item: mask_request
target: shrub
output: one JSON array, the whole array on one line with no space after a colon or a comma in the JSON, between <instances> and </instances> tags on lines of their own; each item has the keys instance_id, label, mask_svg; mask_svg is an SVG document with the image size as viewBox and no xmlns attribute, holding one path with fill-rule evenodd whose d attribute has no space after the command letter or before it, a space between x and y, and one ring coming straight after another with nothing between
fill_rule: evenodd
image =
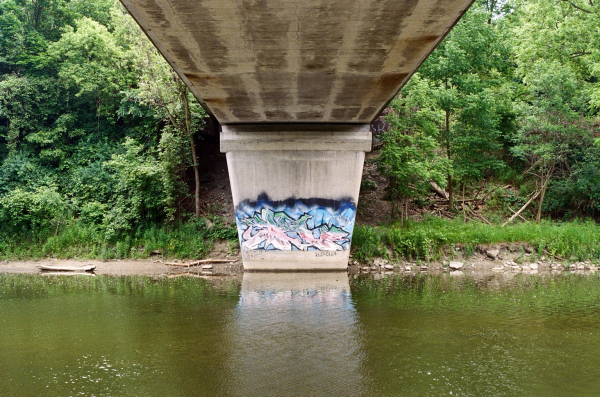
<instances>
[{"instance_id":1,"label":"shrub","mask_svg":"<svg viewBox=\"0 0 600 397\"><path fill-rule=\"evenodd\" d=\"M379 233L374 227L360 225L359 226L355 226L352 238L352 243L353 257L360 261L364 261L369 260L375 257L382 257L387 256L387 252L382 243Z\"/></svg>"},{"instance_id":2,"label":"shrub","mask_svg":"<svg viewBox=\"0 0 600 397\"><path fill-rule=\"evenodd\" d=\"M58 193L55 187L49 187L41 187L32 192L17 188L11 191L0 199L0 228L5 232L10 233L27 233L33 231L37 233L44 229L47 231L52 227L56 227L57 220L68 216L67 211L68 207L67 203L60 193Z\"/></svg>"}]
</instances>

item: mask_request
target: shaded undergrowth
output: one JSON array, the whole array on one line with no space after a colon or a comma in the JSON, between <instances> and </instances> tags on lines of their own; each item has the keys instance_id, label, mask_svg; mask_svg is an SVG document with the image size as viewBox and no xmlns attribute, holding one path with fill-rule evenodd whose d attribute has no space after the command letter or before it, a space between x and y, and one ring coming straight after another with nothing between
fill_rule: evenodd
<instances>
[{"instance_id":1,"label":"shaded undergrowth","mask_svg":"<svg viewBox=\"0 0 600 397\"><path fill-rule=\"evenodd\" d=\"M74 220L62 228L58 233L41 231L34 235L30 233L25 235L0 235L0 259L35 259L51 256L63 259L73 258L86 259L146 259L154 253L159 253L166 257L183 259L192 258L202 258L208 254L216 241L223 240L230 242L233 249L237 244L237 232L235 225L225 223L222 218L214 217L210 219L203 218L192 222L160 227L153 225L130 234L121 236L117 239L108 240L100 228Z\"/></svg>"}]
</instances>

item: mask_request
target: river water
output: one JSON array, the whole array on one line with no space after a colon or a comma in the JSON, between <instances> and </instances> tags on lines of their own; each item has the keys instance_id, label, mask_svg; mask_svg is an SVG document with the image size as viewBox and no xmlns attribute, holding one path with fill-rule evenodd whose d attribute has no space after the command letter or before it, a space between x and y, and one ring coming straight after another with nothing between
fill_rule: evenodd
<instances>
[{"instance_id":1,"label":"river water","mask_svg":"<svg viewBox=\"0 0 600 397\"><path fill-rule=\"evenodd\" d=\"M454 277L448 274L407 276L349 276L345 273L295 274L272 274L246 273L241 283L233 279L216 282L182 276L174 279L145 277L0 275L0 396L187 396L204 395L243 396L351 396L528 395L535 396L598 395L600 391L600 276L563 273L558 275L501 274L475 277Z\"/></svg>"}]
</instances>

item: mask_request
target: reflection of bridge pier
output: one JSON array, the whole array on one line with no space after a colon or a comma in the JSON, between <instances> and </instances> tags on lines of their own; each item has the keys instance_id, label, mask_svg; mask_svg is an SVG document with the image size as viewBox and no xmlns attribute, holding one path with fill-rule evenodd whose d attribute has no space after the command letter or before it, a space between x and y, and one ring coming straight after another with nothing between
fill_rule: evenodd
<instances>
[{"instance_id":1,"label":"reflection of bridge pier","mask_svg":"<svg viewBox=\"0 0 600 397\"><path fill-rule=\"evenodd\" d=\"M469 7L473 0L285 0L260 1L238 0L121 0L125 6L207 111L223 125L221 148L227 155L244 264L247 269L277 269L286 270L337 269L346 267L365 151L370 150L368 127Z\"/></svg>"},{"instance_id":2,"label":"reflection of bridge pier","mask_svg":"<svg viewBox=\"0 0 600 397\"><path fill-rule=\"evenodd\" d=\"M303 390L302 395L334 395L344 389L344 395L363 395L365 386L360 331L350 293L348 275L342 272L330 273L251 273L245 272L243 280L239 303L230 326L229 339L228 369L231 381L225 388L229 395L298 395L298 390Z\"/></svg>"}]
</instances>

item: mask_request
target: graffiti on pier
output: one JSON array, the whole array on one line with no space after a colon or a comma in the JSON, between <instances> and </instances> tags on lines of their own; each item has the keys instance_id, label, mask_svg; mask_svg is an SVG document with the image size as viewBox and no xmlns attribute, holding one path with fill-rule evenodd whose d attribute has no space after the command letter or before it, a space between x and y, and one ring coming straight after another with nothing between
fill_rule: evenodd
<instances>
[{"instance_id":1,"label":"graffiti on pier","mask_svg":"<svg viewBox=\"0 0 600 397\"><path fill-rule=\"evenodd\" d=\"M272 201L266 195L262 195L255 201L245 200L236 206L235 212L242 250L269 250L292 251L296 250L307 251L341 251L349 249L356 211L356 205L349 199L338 200L320 199L297 199L293 198L281 201Z\"/></svg>"}]
</instances>

